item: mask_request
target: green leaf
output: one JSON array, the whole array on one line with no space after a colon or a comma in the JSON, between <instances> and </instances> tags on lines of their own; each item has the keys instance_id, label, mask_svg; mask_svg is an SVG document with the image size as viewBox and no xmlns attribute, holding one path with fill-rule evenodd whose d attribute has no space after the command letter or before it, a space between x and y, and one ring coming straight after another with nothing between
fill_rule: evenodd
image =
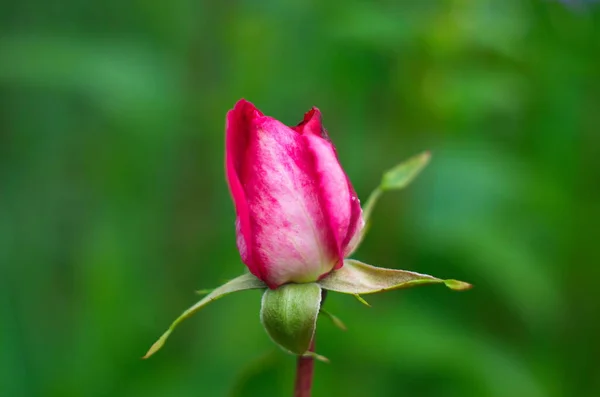
<instances>
[{"instance_id":1,"label":"green leaf","mask_svg":"<svg viewBox=\"0 0 600 397\"><path fill-rule=\"evenodd\" d=\"M355 295L362 294L369 294L399 289L407 288L419 285L432 284L444 284L449 288L456 290L465 290L471 288L471 284L455 280L444 280L428 275L403 270L380 268L365 264L356 260L346 259L343 267L330 273L329 275L318 282L323 289Z\"/></svg>"},{"instance_id":2,"label":"green leaf","mask_svg":"<svg viewBox=\"0 0 600 397\"><path fill-rule=\"evenodd\" d=\"M398 190L403 188L410 184L429 162L431 157L430 152L427 151L413 157L389 170L384 174L381 185L381 189L386 190Z\"/></svg>"},{"instance_id":3,"label":"green leaf","mask_svg":"<svg viewBox=\"0 0 600 397\"><path fill-rule=\"evenodd\" d=\"M353 252L357 249L364 238L370 227L370 217L379 199L384 192L390 190L399 190L404 188L410 184L429 162L431 157L430 152L427 151L413 157L399 164L385 173L379 186L372 191L363 207L363 218L365 222L359 241L355 246ZM350 251L349 255L353 254Z\"/></svg>"},{"instance_id":4,"label":"green leaf","mask_svg":"<svg viewBox=\"0 0 600 397\"><path fill-rule=\"evenodd\" d=\"M210 303L228 294L239 291L251 289L262 289L267 287L263 282L250 273L247 273L238 277L215 289L201 300L185 311L173 322L169 328L151 347L143 357L145 360L158 351L164 344L174 329L184 320L190 317L205 306Z\"/></svg>"},{"instance_id":5,"label":"green leaf","mask_svg":"<svg viewBox=\"0 0 600 397\"><path fill-rule=\"evenodd\" d=\"M316 323L320 308L321 300L321 287L315 283L308 283L304 284L286 284L274 290L267 289L263 296L260 317L265 330L274 342L286 350L298 355L304 355L308 350L316 328Z\"/></svg>"}]
</instances>

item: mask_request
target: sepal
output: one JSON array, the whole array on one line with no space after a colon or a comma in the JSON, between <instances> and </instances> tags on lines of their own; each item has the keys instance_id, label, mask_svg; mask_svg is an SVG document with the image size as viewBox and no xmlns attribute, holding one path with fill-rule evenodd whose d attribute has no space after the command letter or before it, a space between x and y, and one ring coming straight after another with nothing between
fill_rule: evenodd
<instances>
[{"instance_id":1,"label":"sepal","mask_svg":"<svg viewBox=\"0 0 600 397\"><path fill-rule=\"evenodd\" d=\"M164 344L172 332L180 323L194 314L208 304L224 296L234 292L251 289L262 289L267 288L267 285L250 273L247 273L234 279L215 289L194 305L185 311L173 322L169 328L151 347L143 357L145 360L158 351Z\"/></svg>"},{"instance_id":2,"label":"sepal","mask_svg":"<svg viewBox=\"0 0 600 397\"><path fill-rule=\"evenodd\" d=\"M473 287L469 284L461 281L449 279L447 280L441 279L428 275L402 270L381 268L373 266L351 259L346 259L343 267L330 273L327 277L321 279L318 283L323 289L338 292L349 294L356 296L360 294L370 294L411 287L419 285L434 284L445 284L448 288L459 291L468 289Z\"/></svg>"},{"instance_id":3,"label":"sepal","mask_svg":"<svg viewBox=\"0 0 600 397\"><path fill-rule=\"evenodd\" d=\"M322 293L321 287L315 283L293 284L294 283L281 286L275 290L267 289L263 294L260 316L261 321L267 333L274 342L285 350L297 355L314 354L308 351L315 332L317 319L321 305Z\"/></svg>"}]
</instances>

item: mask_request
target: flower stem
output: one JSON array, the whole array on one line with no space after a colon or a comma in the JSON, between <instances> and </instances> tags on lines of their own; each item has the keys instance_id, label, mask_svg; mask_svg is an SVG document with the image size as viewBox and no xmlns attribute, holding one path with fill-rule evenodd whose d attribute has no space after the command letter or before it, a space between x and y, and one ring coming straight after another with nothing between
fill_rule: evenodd
<instances>
[{"instance_id":1,"label":"flower stem","mask_svg":"<svg viewBox=\"0 0 600 397\"><path fill-rule=\"evenodd\" d=\"M310 397L313 380L314 370L314 358L309 356L309 357L298 356L297 361L295 388L294 397ZM314 352L314 336L309 349L310 352Z\"/></svg>"}]
</instances>

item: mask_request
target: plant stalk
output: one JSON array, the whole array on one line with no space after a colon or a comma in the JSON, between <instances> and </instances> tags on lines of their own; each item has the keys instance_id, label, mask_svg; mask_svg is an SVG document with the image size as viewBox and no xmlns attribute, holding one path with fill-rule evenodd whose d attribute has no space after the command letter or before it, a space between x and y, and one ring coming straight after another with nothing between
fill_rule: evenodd
<instances>
[{"instance_id":1,"label":"plant stalk","mask_svg":"<svg viewBox=\"0 0 600 397\"><path fill-rule=\"evenodd\" d=\"M314 371L314 358L309 356L308 357L298 356L297 361L296 376L294 397L310 397L312 387ZM309 351L314 353L314 335L310 346Z\"/></svg>"}]
</instances>

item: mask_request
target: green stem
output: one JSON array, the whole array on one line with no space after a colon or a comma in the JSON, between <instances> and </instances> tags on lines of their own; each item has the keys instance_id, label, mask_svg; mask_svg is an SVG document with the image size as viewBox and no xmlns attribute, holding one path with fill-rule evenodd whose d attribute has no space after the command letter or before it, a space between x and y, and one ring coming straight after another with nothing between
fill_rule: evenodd
<instances>
[{"instance_id":1,"label":"green stem","mask_svg":"<svg viewBox=\"0 0 600 397\"><path fill-rule=\"evenodd\" d=\"M370 195L367 200L363 208L363 217L367 225L369 224L369 220L372 212L375 206L375 205L382 194L383 190L379 185Z\"/></svg>"}]
</instances>

